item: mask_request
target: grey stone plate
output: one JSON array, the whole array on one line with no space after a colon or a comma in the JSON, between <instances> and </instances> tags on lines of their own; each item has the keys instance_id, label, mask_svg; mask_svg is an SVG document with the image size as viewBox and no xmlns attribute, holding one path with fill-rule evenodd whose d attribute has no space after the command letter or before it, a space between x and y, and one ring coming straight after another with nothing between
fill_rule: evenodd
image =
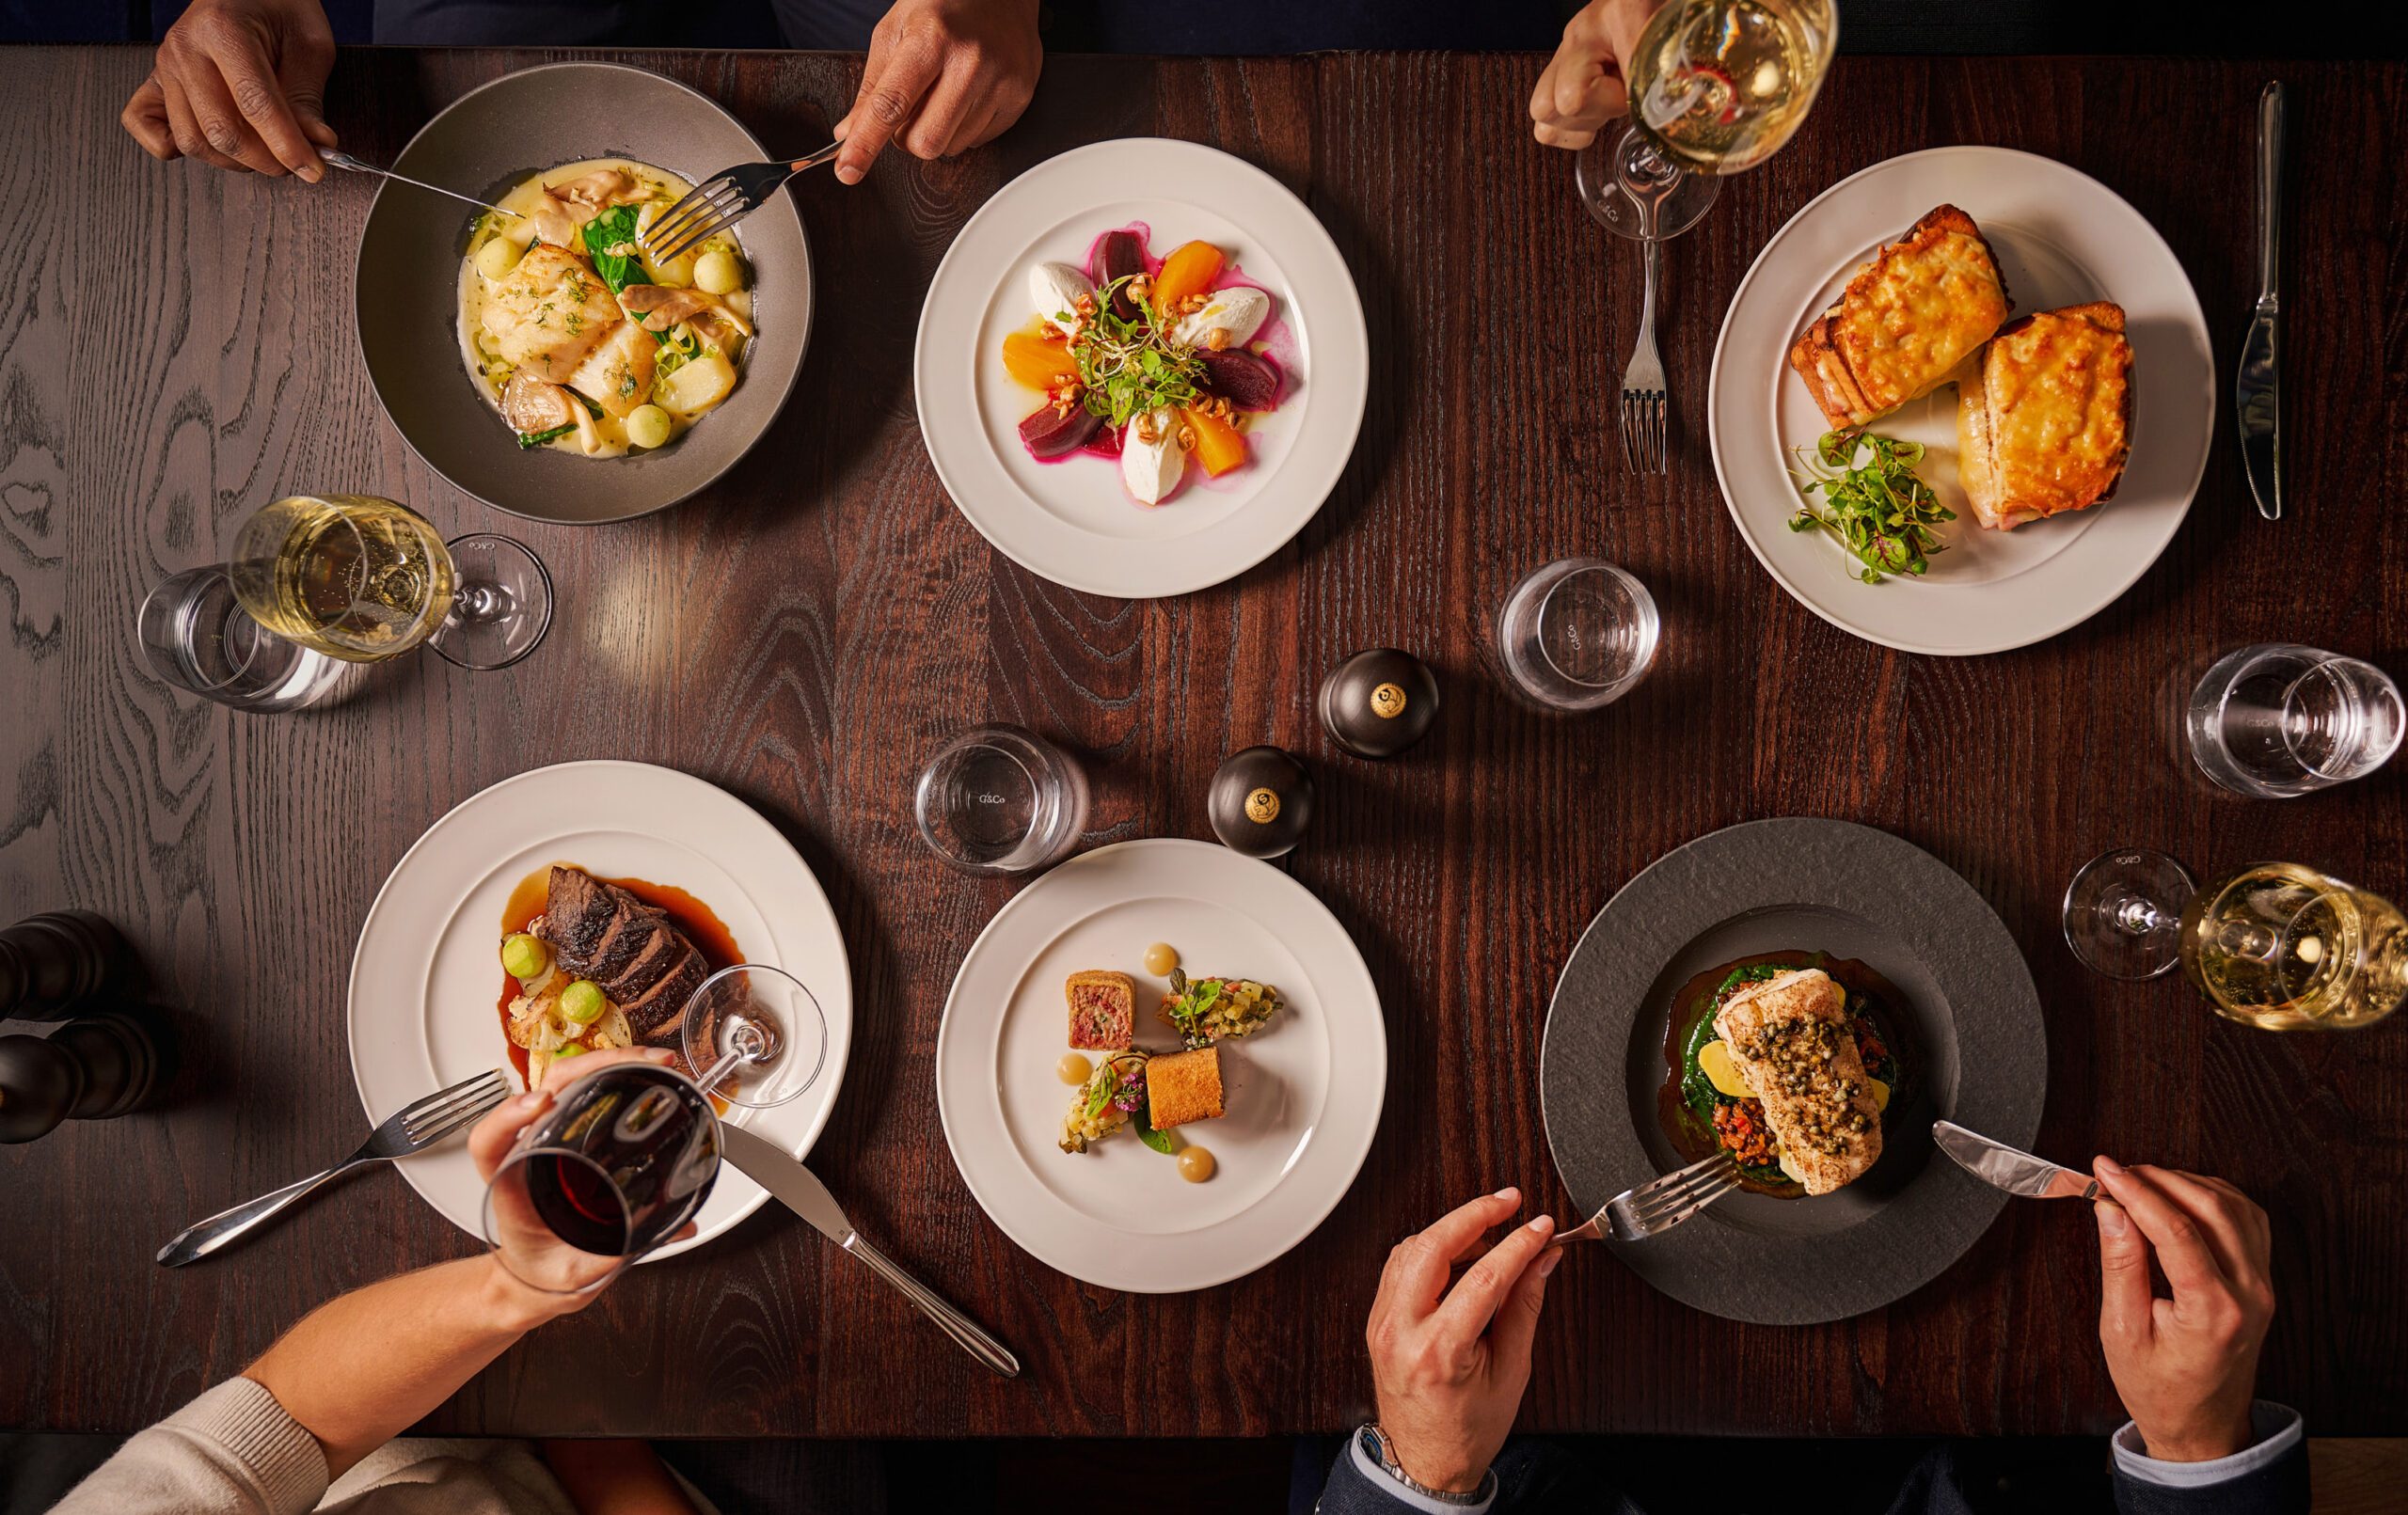
<instances>
[{"instance_id":1,"label":"grey stone plate","mask_svg":"<svg viewBox=\"0 0 2408 1515\"><path fill-rule=\"evenodd\" d=\"M1727 961L1781 949L1818 950L1867 962L1904 994L1901 1033L1920 1047L1923 1087L1892 1128L1882 1158L1862 1178L1830 1196L1786 1199L1740 1191L1666 1234L1637 1243L1606 1242L1629 1267L1660 1290L1706 1313L1760 1324L1802 1325L1853 1317L1911 1293L1955 1262L1991 1223L2007 1198L1936 1154L1927 1134L1941 1117L2027 1148L2041 1122L2047 1066L2045 1030L2034 980L2004 924L1968 883L1928 853L1877 829L1822 819L1786 818L1736 825L1681 845L1630 879L1592 920L1560 975L1546 1022L1540 1066L1543 1108L1552 1157L1584 1218L1617 1193L1685 1163L1658 1125L1657 1092L1667 1076L1663 1049L1674 996L1691 977Z\"/></svg>"},{"instance_id":2,"label":"grey stone plate","mask_svg":"<svg viewBox=\"0 0 2408 1515\"><path fill-rule=\"evenodd\" d=\"M522 516L562 523L614 522L665 508L708 486L751 450L784 406L803 359L815 305L810 252L793 199L782 193L746 218L736 233L753 270L756 339L748 345L736 392L668 448L612 460L590 460L544 449L523 450L463 364L456 333L457 281L475 210L412 186L387 181L364 226L355 272L357 326L363 357L382 408L414 451L444 479L487 503ZM673 171L696 182L727 167L768 158L760 144L716 103L666 77L626 66L579 62L533 68L504 76L455 101L421 128L393 165L398 172L491 200L532 172L588 158L624 156Z\"/></svg>"}]
</instances>

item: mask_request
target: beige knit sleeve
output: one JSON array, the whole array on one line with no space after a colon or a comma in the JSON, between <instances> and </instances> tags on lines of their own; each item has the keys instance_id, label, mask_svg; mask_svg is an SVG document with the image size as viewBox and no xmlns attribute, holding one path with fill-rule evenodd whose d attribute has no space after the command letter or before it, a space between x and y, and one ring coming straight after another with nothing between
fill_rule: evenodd
<instances>
[{"instance_id":1,"label":"beige knit sleeve","mask_svg":"<svg viewBox=\"0 0 2408 1515\"><path fill-rule=\"evenodd\" d=\"M210 1389L167 1419L135 1436L67 1495L51 1515L301 1515L314 1507L329 1485L324 1451L312 1435L290 1416L264 1385L238 1376Z\"/></svg>"}]
</instances>

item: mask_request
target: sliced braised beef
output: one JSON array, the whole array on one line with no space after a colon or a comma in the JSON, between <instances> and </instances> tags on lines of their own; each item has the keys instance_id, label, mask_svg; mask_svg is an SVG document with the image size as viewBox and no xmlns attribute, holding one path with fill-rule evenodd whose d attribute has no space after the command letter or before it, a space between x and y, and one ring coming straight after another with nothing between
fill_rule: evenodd
<instances>
[{"instance_id":1,"label":"sliced braised beef","mask_svg":"<svg viewBox=\"0 0 2408 1515\"><path fill-rule=\"evenodd\" d=\"M665 912L578 869L555 866L551 874L547 909L534 933L556 949L560 968L573 976L593 981L624 1014L639 1042L676 1046L686 1003L709 972L699 950L670 923Z\"/></svg>"}]
</instances>

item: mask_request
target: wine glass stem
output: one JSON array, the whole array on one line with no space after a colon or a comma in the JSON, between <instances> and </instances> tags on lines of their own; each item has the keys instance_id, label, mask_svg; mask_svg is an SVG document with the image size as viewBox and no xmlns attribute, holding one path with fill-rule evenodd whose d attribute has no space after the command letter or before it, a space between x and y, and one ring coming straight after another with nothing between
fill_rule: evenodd
<instances>
[{"instance_id":1,"label":"wine glass stem","mask_svg":"<svg viewBox=\"0 0 2408 1515\"><path fill-rule=\"evenodd\" d=\"M2137 893L2126 896L2109 908L2110 917L2120 930L2134 936L2147 936L2175 923L2152 902Z\"/></svg>"},{"instance_id":2,"label":"wine glass stem","mask_svg":"<svg viewBox=\"0 0 2408 1515\"><path fill-rule=\"evenodd\" d=\"M706 1072L695 1081L698 1086L705 1095L711 1093L740 1064L745 1061L746 1053L740 1049L730 1049Z\"/></svg>"}]
</instances>

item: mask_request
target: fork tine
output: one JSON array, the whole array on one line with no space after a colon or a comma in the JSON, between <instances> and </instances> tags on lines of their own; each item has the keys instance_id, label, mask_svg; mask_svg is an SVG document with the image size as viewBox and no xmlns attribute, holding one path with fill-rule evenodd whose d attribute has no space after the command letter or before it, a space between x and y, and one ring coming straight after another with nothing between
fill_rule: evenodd
<instances>
[{"instance_id":1,"label":"fork tine","mask_svg":"<svg viewBox=\"0 0 2408 1515\"><path fill-rule=\"evenodd\" d=\"M732 180L721 179L689 196L648 229L645 240L651 245L664 249L673 243L682 243L694 226L706 224L746 205L746 196ZM666 261L673 254L656 254L656 260Z\"/></svg>"},{"instance_id":2,"label":"fork tine","mask_svg":"<svg viewBox=\"0 0 2408 1515\"><path fill-rule=\"evenodd\" d=\"M1726 1172L1719 1166L1703 1173L1671 1176L1678 1181L1650 1186L1651 1191L1633 1194L1628 1207L1634 1214L1644 1215L1678 1207L1698 1193L1714 1188L1727 1181Z\"/></svg>"},{"instance_id":3,"label":"fork tine","mask_svg":"<svg viewBox=\"0 0 2408 1515\"><path fill-rule=\"evenodd\" d=\"M472 1093L486 1085L505 1082L504 1076L499 1068L491 1068L425 1096L404 1109L404 1115L417 1114L434 1106L462 1095Z\"/></svg>"},{"instance_id":4,"label":"fork tine","mask_svg":"<svg viewBox=\"0 0 2408 1515\"><path fill-rule=\"evenodd\" d=\"M440 1117L424 1124L413 1124L407 1135L414 1149L422 1148L441 1140L483 1117L501 1103L504 1092L497 1089L485 1097L452 1109Z\"/></svg>"},{"instance_id":5,"label":"fork tine","mask_svg":"<svg viewBox=\"0 0 2408 1515\"><path fill-rule=\"evenodd\" d=\"M751 203L739 201L736 206L724 212L706 225L682 235L673 246L656 255L656 261L668 262L683 255L700 243L732 227L756 207Z\"/></svg>"},{"instance_id":6,"label":"fork tine","mask_svg":"<svg viewBox=\"0 0 2408 1515\"><path fill-rule=\"evenodd\" d=\"M400 1115L404 1128L416 1128L443 1117L452 1111L491 1097L499 1097L507 1092L507 1083L497 1069L437 1093L404 1109Z\"/></svg>"}]
</instances>

